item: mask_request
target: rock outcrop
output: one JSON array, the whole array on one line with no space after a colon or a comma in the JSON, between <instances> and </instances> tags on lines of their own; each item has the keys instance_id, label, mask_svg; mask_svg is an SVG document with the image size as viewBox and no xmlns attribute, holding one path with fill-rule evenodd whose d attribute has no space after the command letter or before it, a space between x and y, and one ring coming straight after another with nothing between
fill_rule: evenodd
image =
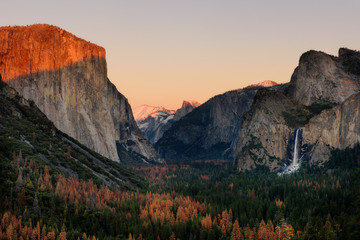
<instances>
[{"instance_id":1,"label":"rock outcrop","mask_svg":"<svg viewBox=\"0 0 360 240\"><path fill-rule=\"evenodd\" d=\"M146 136L149 141L154 144L160 139L165 131L173 124L174 120L175 110L168 110L162 107L158 107L146 106L146 108L153 110L146 115L142 115L137 119L135 118L138 126L140 129ZM134 109L134 113L138 111L139 109L145 106L139 106ZM134 114L135 116L138 114Z\"/></svg>"},{"instance_id":2,"label":"rock outcrop","mask_svg":"<svg viewBox=\"0 0 360 240\"><path fill-rule=\"evenodd\" d=\"M101 47L81 39L57 27L46 25L33 25L24 27L0 27L0 73L5 81L27 99L32 100L49 119L54 122L55 126L88 147L115 161L122 160L118 153L119 147L126 151L135 153L140 160L155 162L161 161L158 155L149 142L145 139L135 123L130 106L127 100L107 78L107 70L105 56L105 50Z\"/></svg>"},{"instance_id":3,"label":"rock outcrop","mask_svg":"<svg viewBox=\"0 0 360 240\"><path fill-rule=\"evenodd\" d=\"M288 162L295 130L300 127L302 146L298 147L302 152L302 159L307 159L312 164L320 165L329 160L332 150L352 147L360 141L360 124L359 120L360 98L360 53L355 51L342 48L339 52L339 57L334 57L321 52L310 51L302 55L298 66L293 73L290 83L277 91L259 90L249 112L244 114L241 133L237 144L234 167L240 171L253 169L260 165L268 167L272 171L277 171Z\"/></svg>"},{"instance_id":4,"label":"rock outcrop","mask_svg":"<svg viewBox=\"0 0 360 240\"><path fill-rule=\"evenodd\" d=\"M352 96L345 101L343 103L332 108L324 111L310 120L303 128L303 143L308 145L310 149L309 155L311 164L321 165L325 162L328 161L331 155L331 150L338 149L343 150L349 147L354 147L356 143L360 143L360 92Z\"/></svg>"},{"instance_id":5,"label":"rock outcrop","mask_svg":"<svg viewBox=\"0 0 360 240\"><path fill-rule=\"evenodd\" d=\"M228 92L214 97L195 109L175 123L164 133L163 137L159 140L155 146L161 155L166 158L176 160L218 159L233 159L234 154L237 141L239 137L241 126L243 113L249 110L256 92L261 86L260 87L240 89Z\"/></svg>"},{"instance_id":6,"label":"rock outcrop","mask_svg":"<svg viewBox=\"0 0 360 240\"><path fill-rule=\"evenodd\" d=\"M291 78L289 90L289 96L297 100L304 105L310 105L317 102L322 101L332 102L337 104L341 103L353 94L358 92L360 89L360 53L343 48L339 50L339 57L335 57L322 52L314 51L309 51L303 54L300 58L298 67L295 70Z\"/></svg>"},{"instance_id":7,"label":"rock outcrop","mask_svg":"<svg viewBox=\"0 0 360 240\"><path fill-rule=\"evenodd\" d=\"M192 100L190 101L184 100L182 106L176 112L174 116L174 121L178 121L179 120L186 115L195 109L195 108L200 106L201 104L199 102Z\"/></svg>"},{"instance_id":8,"label":"rock outcrop","mask_svg":"<svg viewBox=\"0 0 360 240\"><path fill-rule=\"evenodd\" d=\"M181 108L177 110L169 110L162 107L155 107L146 105L142 105L134 108L133 112L134 112L135 119L140 129L146 136L151 143L155 144L163 135L163 133L171 127L173 123L177 121L197 107L200 106L200 103L193 101L186 101L184 100Z\"/></svg>"},{"instance_id":9,"label":"rock outcrop","mask_svg":"<svg viewBox=\"0 0 360 240\"><path fill-rule=\"evenodd\" d=\"M239 171L250 170L259 166L267 166L270 170L275 171L280 169L282 162L286 157L287 153L287 148L289 140L297 124L291 125L288 114L299 113L303 116L309 116L312 114L300 104L286 96L281 92L267 89L261 89L257 92L250 110L244 114L239 139L237 144L234 165Z\"/></svg>"},{"instance_id":10,"label":"rock outcrop","mask_svg":"<svg viewBox=\"0 0 360 240\"><path fill-rule=\"evenodd\" d=\"M66 177L72 176L82 180L87 180L92 179L96 182L102 182L110 187L133 189L140 187L141 182L135 172L125 167L104 157L88 148L66 134L57 129L52 122L35 105L33 101L27 100L19 95L16 90L12 88L7 84L3 82L0 73L0 152L1 160L0 174L2 178L5 172L9 172L12 170L7 167L6 161L10 162L14 153L19 151L22 152L22 157L18 157L20 166L24 166L24 160L29 159L36 159L36 166L47 166L53 171L61 173ZM2 179L1 184L5 184Z\"/></svg>"}]
</instances>

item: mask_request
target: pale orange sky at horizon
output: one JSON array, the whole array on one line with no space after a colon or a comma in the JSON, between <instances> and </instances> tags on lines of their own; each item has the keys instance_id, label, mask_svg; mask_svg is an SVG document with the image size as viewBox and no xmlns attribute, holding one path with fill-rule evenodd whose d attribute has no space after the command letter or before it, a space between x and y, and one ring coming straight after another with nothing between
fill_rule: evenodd
<instances>
[{"instance_id":1,"label":"pale orange sky at horizon","mask_svg":"<svg viewBox=\"0 0 360 240\"><path fill-rule=\"evenodd\" d=\"M104 47L106 51L109 78L129 101L132 107L145 104L173 109L179 108L184 100L195 100L203 103L215 95L267 80L283 83L290 81L291 74L297 65L301 54L311 49L319 50L336 56L340 46L359 50L360 40L360 16L357 12L360 7L360 2L352 0L339 1L331 0L307 1L295 2L282 0L274 1L241 1L237 0L217 1L200 0L188 1L167 1L163 0L145 1L119 1L111 0L99 2L92 0L86 2L65 0L59 1L36 0L32 1L14 0L3 2L0 26L13 25L27 25L37 23L45 23L58 26L84 39Z\"/></svg>"}]
</instances>

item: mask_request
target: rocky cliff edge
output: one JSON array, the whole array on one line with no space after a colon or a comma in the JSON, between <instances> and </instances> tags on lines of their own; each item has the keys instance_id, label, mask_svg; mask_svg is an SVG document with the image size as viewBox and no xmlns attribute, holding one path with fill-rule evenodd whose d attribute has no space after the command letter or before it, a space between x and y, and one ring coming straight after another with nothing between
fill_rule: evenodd
<instances>
[{"instance_id":1,"label":"rocky cliff edge","mask_svg":"<svg viewBox=\"0 0 360 240\"><path fill-rule=\"evenodd\" d=\"M145 139L135 123L130 106L127 100L108 79L104 48L81 39L57 27L44 24L38 24L24 27L0 27L0 73L5 81L27 99L32 100L49 119L54 122L55 126L88 147L115 161L122 161L125 152L134 153L141 162L162 162L150 143ZM118 154L120 147L122 154Z\"/></svg>"}]
</instances>

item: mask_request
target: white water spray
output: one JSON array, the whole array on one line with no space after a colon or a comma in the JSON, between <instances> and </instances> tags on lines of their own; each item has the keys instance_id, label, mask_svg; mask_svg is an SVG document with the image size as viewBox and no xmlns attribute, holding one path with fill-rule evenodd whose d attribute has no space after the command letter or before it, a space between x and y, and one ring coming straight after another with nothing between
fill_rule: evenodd
<instances>
[{"instance_id":1,"label":"white water spray","mask_svg":"<svg viewBox=\"0 0 360 240\"><path fill-rule=\"evenodd\" d=\"M291 162L290 165L288 165L280 175L283 174L289 174L295 172L299 169L301 161L301 158L299 158L299 135L300 129L296 129L295 133L294 146L293 153L293 157Z\"/></svg>"},{"instance_id":2,"label":"white water spray","mask_svg":"<svg viewBox=\"0 0 360 240\"><path fill-rule=\"evenodd\" d=\"M298 143L299 139L298 138L298 134L300 129L296 129L295 136L295 143L293 157L292 165L295 166L298 164Z\"/></svg>"}]
</instances>

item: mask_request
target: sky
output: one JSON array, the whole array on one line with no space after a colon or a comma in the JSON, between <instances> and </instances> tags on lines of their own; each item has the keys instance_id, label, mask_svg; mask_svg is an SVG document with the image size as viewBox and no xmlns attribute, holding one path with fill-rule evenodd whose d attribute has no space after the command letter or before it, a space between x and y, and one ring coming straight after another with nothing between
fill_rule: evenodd
<instances>
[{"instance_id":1,"label":"sky","mask_svg":"<svg viewBox=\"0 0 360 240\"><path fill-rule=\"evenodd\" d=\"M36 23L45 23L58 26L84 39L104 47L106 52L109 79L129 101L132 107L145 104L173 109L179 108L184 100L196 100L203 103L217 94L267 80L283 83L288 83L302 53L312 49L336 55L340 47L360 50L360 1L350 0L304 0L300 1L282 0L265 1L217 0L87 0L22 0L12 0L1 2L0 26L17 25L28 25Z\"/></svg>"}]
</instances>

